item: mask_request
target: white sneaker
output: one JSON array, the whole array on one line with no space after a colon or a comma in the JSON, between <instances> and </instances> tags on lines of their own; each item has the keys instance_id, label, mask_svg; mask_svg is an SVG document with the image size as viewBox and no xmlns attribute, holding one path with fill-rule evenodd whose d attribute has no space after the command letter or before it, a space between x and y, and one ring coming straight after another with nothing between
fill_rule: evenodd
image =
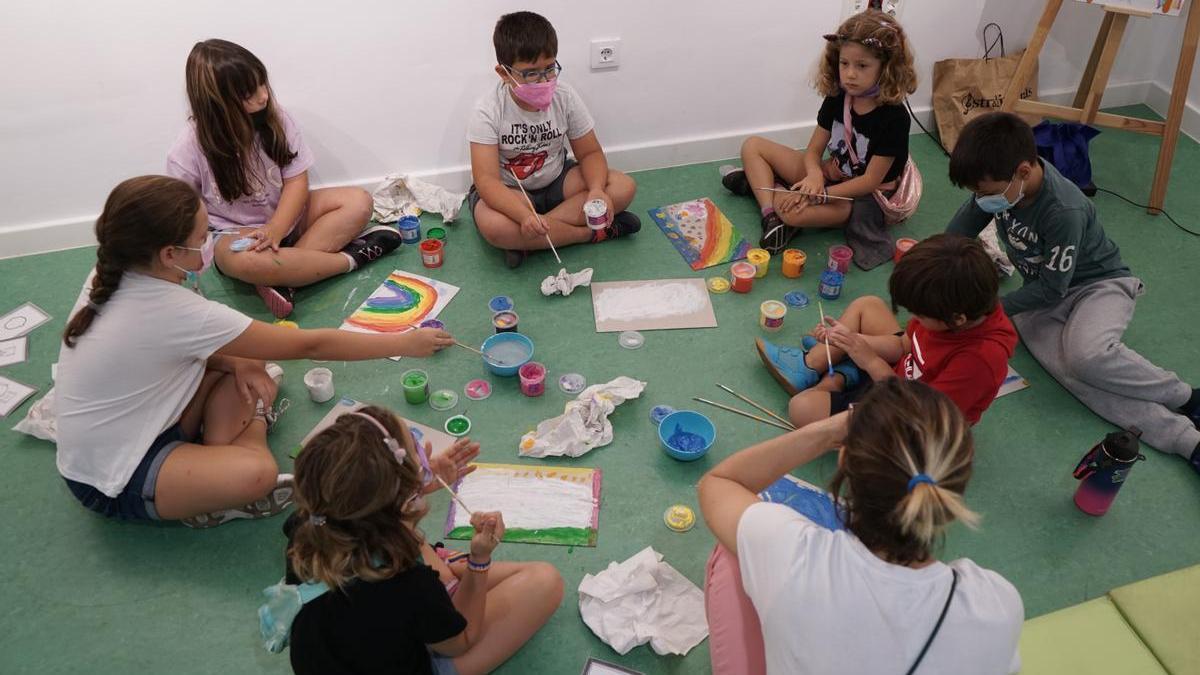
<instances>
[{"instance_id":1,"label":"white sneaker","mask_svg":"<svg viewBox=\"0 0 1200 675\"><path fill-rule=\"evenodd\" d=\"M294 491L294 477L290 474L279 474L275 488L266 496L252 503L236 509L228 509L195 516L180 521L186 526L196 529L208 529L238 519L258 519L271 517L282 513L292 502Z\"/></svg>"}]
</instances>

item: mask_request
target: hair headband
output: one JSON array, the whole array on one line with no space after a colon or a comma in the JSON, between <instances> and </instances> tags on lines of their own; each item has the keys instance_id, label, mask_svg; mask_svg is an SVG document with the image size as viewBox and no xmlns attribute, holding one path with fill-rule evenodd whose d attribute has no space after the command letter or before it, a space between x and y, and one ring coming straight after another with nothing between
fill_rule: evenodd
<instances>
[{"instance_id":1,"label":"hair headband","mask_svg":"<svg viewBox=\"0 0 1200 675\"><path fill-rule=\"evenodd\" d=\"M373 417L363 412L355 411L347 414L362 418L367 420L379 430L386 446L395 456L397 460L402 463L406 456L406 452L404 448L390 433L383 424Z\"/></svg>"}]
</instances>

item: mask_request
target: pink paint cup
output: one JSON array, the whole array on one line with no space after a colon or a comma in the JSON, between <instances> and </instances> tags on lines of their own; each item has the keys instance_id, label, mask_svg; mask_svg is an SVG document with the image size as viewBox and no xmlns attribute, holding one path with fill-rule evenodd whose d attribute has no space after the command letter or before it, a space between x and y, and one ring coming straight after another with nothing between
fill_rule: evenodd
<instances>
[{"instance_id":1,"label":"pink paint cup","mask_svg":"<svg viewBox=\"0 0 1200 675\"><path fill-rule=\"evenodd\" d=\"M853 256L853 250L848 246L840 244L829 247L828 253L829 259L828 269L833 269L843 274L848 273Z\"/></svg>"},{"instance_id":2,"label":"pink paint cup","mask_svg":"<svg viewBox=\"0 0 1200 675\"><path fill-rule=\"evenodd\" d=\"M544 384L546 373L545 366L537 362L529 362L522 366L518 372L521 392L528 397L534 397L541 396L544 392Z\"/></svg>"}]
</instances>

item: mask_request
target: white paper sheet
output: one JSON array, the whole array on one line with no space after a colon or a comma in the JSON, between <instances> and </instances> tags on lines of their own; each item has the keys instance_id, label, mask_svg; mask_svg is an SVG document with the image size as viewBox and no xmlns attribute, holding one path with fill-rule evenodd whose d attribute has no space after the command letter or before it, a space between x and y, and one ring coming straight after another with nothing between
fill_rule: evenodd
<instances>
[{"instance_id":1,"label":"white paper sheet","mask_svg":"<svg viewBox=\"0 0 1200 675\"><path fill-rule=\"evenodd\" d=\"M31 396L36 393L37 389L17 382L4 377L0 377L0 417L5 417L12 412Z\"/></svg>"},{"instance_id":2,"label":"white paper sheet","mask_svg":"<svg viewBox=\"0 0 1200 675\"><path fill-rule=\"evenodd\" d=\"M0 366L6 366L24 362L27 358L27 354L28 338L23 336L16 339L0 342Z\"/></svg>"},{"instance_id":3,"label":"white paper sheet","mask_svg":"<svg viewBox=\"0 0 1200 675\"><path fill-rule=\"evenodd\" d=\"M40 325L50 320L50 316L31 302L27 302L0 317L0 341L8 341L27 334Z\"/></svg>"}]
</instances>

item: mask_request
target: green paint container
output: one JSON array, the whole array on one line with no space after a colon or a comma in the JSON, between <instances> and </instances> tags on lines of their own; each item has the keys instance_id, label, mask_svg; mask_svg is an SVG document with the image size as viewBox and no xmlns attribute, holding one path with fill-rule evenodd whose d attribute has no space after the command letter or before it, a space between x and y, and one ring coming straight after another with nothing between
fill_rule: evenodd
<instances>
[{"instance_id":1,"label":"green paint container","mask_svg":"<svg viewBox=\"0 0 1200 675\"><path fill-rule=\"evenodd\" d=\"M469 419L463 415L456 415L447 419L444 426L445 431L449 434L455 437L460 437L466 435L471 430L471 423Z\"/></svg>"},{"instance_id":2,"label":"green paint container","mask_svg":"<svg viewBox=\"0 0 1200 675\"><path fill-rule=\"evenodd\" d=\"M412 369L402 373L402 384L404 391L405 400L410 404L420 404L426 402L429 396L429 376L425 371L417 369Z\"/></svg>"},{"instance_id":3,"label":"green paint container","mask_svg":"<svg viewBox=\"0 0 1200 675\"><path fill-rule=\"evenodd\" d=\"M427 239L433 239L441 241L445 244L446 234L446 230L441 227L432 227L427 231L426 236Z\"/></svg>"}]
</instances>

